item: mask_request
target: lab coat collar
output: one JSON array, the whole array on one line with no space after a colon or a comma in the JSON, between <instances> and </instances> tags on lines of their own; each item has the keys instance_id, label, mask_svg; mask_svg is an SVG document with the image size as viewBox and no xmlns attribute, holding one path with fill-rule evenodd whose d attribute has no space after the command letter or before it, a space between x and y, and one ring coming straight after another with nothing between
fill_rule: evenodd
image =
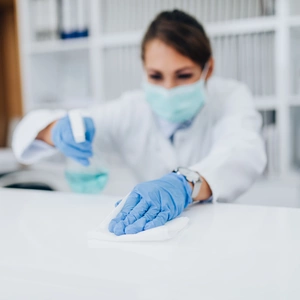
<instances>
[{"instance_id":1,"label":"lab coat collar","mask_svg":"<svg viewBox=\"0 0 300 300\"><path fill-rule=\"evenodd\" d=\"M173 123L159 117L160 116L155 115L155 119L158 126L165 138L170 139L178 130L187 128L191 126L195 118L195 116L193 119L180 123Z\"/></svg>"}]
</instances>

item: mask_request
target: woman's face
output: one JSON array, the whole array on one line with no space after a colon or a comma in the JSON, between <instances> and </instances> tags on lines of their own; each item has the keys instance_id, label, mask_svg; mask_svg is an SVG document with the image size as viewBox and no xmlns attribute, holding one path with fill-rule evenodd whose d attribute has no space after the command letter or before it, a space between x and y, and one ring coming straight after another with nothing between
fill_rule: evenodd
<instances>
[{"instance_id":1,"label":"woman's face","mask_svg":"<svg viewBox=\"0 0 300 300\"><path fill-rule=\"evenodd\" d=\"M199 80L202 74L202 70L200 66L187 57L182 55L173 48L158 39L155 39L149 42L148 41L145 51L145 55L144 66L147 76L149 82L153 84L159 85L165 88L169 89L180 85L191 84ZM210 77L211 70L210 66L207 78ZM209 64L212 65L213 63L212 58Z\"/></svg>"}]
</instances>

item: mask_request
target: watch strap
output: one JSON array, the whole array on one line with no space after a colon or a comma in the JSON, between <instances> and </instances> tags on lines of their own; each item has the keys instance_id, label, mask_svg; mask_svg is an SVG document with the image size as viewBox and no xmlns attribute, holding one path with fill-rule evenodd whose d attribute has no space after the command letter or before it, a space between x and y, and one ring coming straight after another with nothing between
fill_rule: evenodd
<instances>
[{"instance_id":1,"label":"watch strap","mask_svg":"<svg viewBox=\"0 0 300 300\"><path fill-rule=\"evenodd\" d=\"M193 188L191 197L192 197L193 200L197 197L199 193L201 188L202 182L200 174L196 171L188 169L191 171L197 173L199 179L196 181L192 181L187 178L187 176L186 176L179 171L179 168L173 170L173 172L179 175L185 176L183 177L189 182L193 184Z\"/></svg>"},{"instance_id":2,"label":"watch strap","mask_svg":"<svg viewBox=\"0 0 300 300\"><path fill-rule=\"evenodd\" d=\"M193 183L193 186L192 199L195 199L198 195L200 191L202 183L201 178L200 180ZM200 176L199 177L200 179Z\"/></svg>"}]
</instances>

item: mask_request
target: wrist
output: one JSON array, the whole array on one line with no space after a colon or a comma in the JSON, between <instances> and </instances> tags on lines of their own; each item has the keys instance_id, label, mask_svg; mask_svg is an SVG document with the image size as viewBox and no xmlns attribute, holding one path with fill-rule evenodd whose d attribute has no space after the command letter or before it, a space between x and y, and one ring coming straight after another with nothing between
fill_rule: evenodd
<instances>
[{"instance_id":1,"label":"wrist","mask_svg":"<svg viewBox=\"0 0 300 300\"><path fill-rule=\"evenodd\" d=\"M201 176L202 183L201 187L197 196L193 198L193 202L200 201L204 201L208 199L212 196L212 192L210 188L210 187L205 179ZM191 182L187 181L187 182L191 188L191 195L193 192L194 188L194 184Z\"/></svg>"},{"instance_id":2,"label":"wrist","mask_svg":"<svg viewBox=\"0 0 300 300\"><path fill-rule=\"evenodd\" d=\"M183 167L179 167L172 172L178 174L176 175L181 175L185 181L187 183L190 185L189 188L191 191L191 195L190 196L192 200L196 200L197 197L201 188L202 182L201 176L200 175L197 171Z\"/></svg>"},{"instance_id":3,"label":"wrist","mask_svg":"<svg viewBox=\"0 0 300 300\"><path fill-rule=\"evenodd\" d=\"M193 200L194 201L204 201L208 199L212 196L212 192L210 187L206 180L201 176L202 183L201 188L198 194Z\"/></svg>"},{"instance_id":4,"label":"wrist","mask_svg":"<svg viewBox=\"0 0 300 300\"><path fill-rule=\"evenodd\" d=\"M40 140L50 145L50 146L54 146L54 144L52 138L52 130L55 125L56 125L57 121L55 121L49 124L49 125L39 132L36 138L38 140Z\"/></svg>"}]
</instances>

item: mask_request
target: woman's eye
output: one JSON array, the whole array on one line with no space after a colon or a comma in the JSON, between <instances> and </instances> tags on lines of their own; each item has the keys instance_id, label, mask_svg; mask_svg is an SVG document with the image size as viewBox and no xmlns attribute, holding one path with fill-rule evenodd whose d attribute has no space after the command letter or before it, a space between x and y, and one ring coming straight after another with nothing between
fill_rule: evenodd
<instances>
[{"instance_id":1,"label":"woman's eye","mask_svg":"<svg viewBox=\"0 0 300 300\"><path fill-rule=\"evenodd\" d=\"M188 79L192 77L194 75L192 74L180 74L179 76L178 74L178 79Z\"/></svg>"},{"instance_id":2,"label":"woman's eye","mask_svg":"<svg viewBox=\"0 0 300 300\"><path fill-rule=\"evenodd\" d=\"M148 76L150 77L150 78L154 80L161 80L162 78L162 76L158 74L153 74Z\"/></svg>"}]
</instances>

